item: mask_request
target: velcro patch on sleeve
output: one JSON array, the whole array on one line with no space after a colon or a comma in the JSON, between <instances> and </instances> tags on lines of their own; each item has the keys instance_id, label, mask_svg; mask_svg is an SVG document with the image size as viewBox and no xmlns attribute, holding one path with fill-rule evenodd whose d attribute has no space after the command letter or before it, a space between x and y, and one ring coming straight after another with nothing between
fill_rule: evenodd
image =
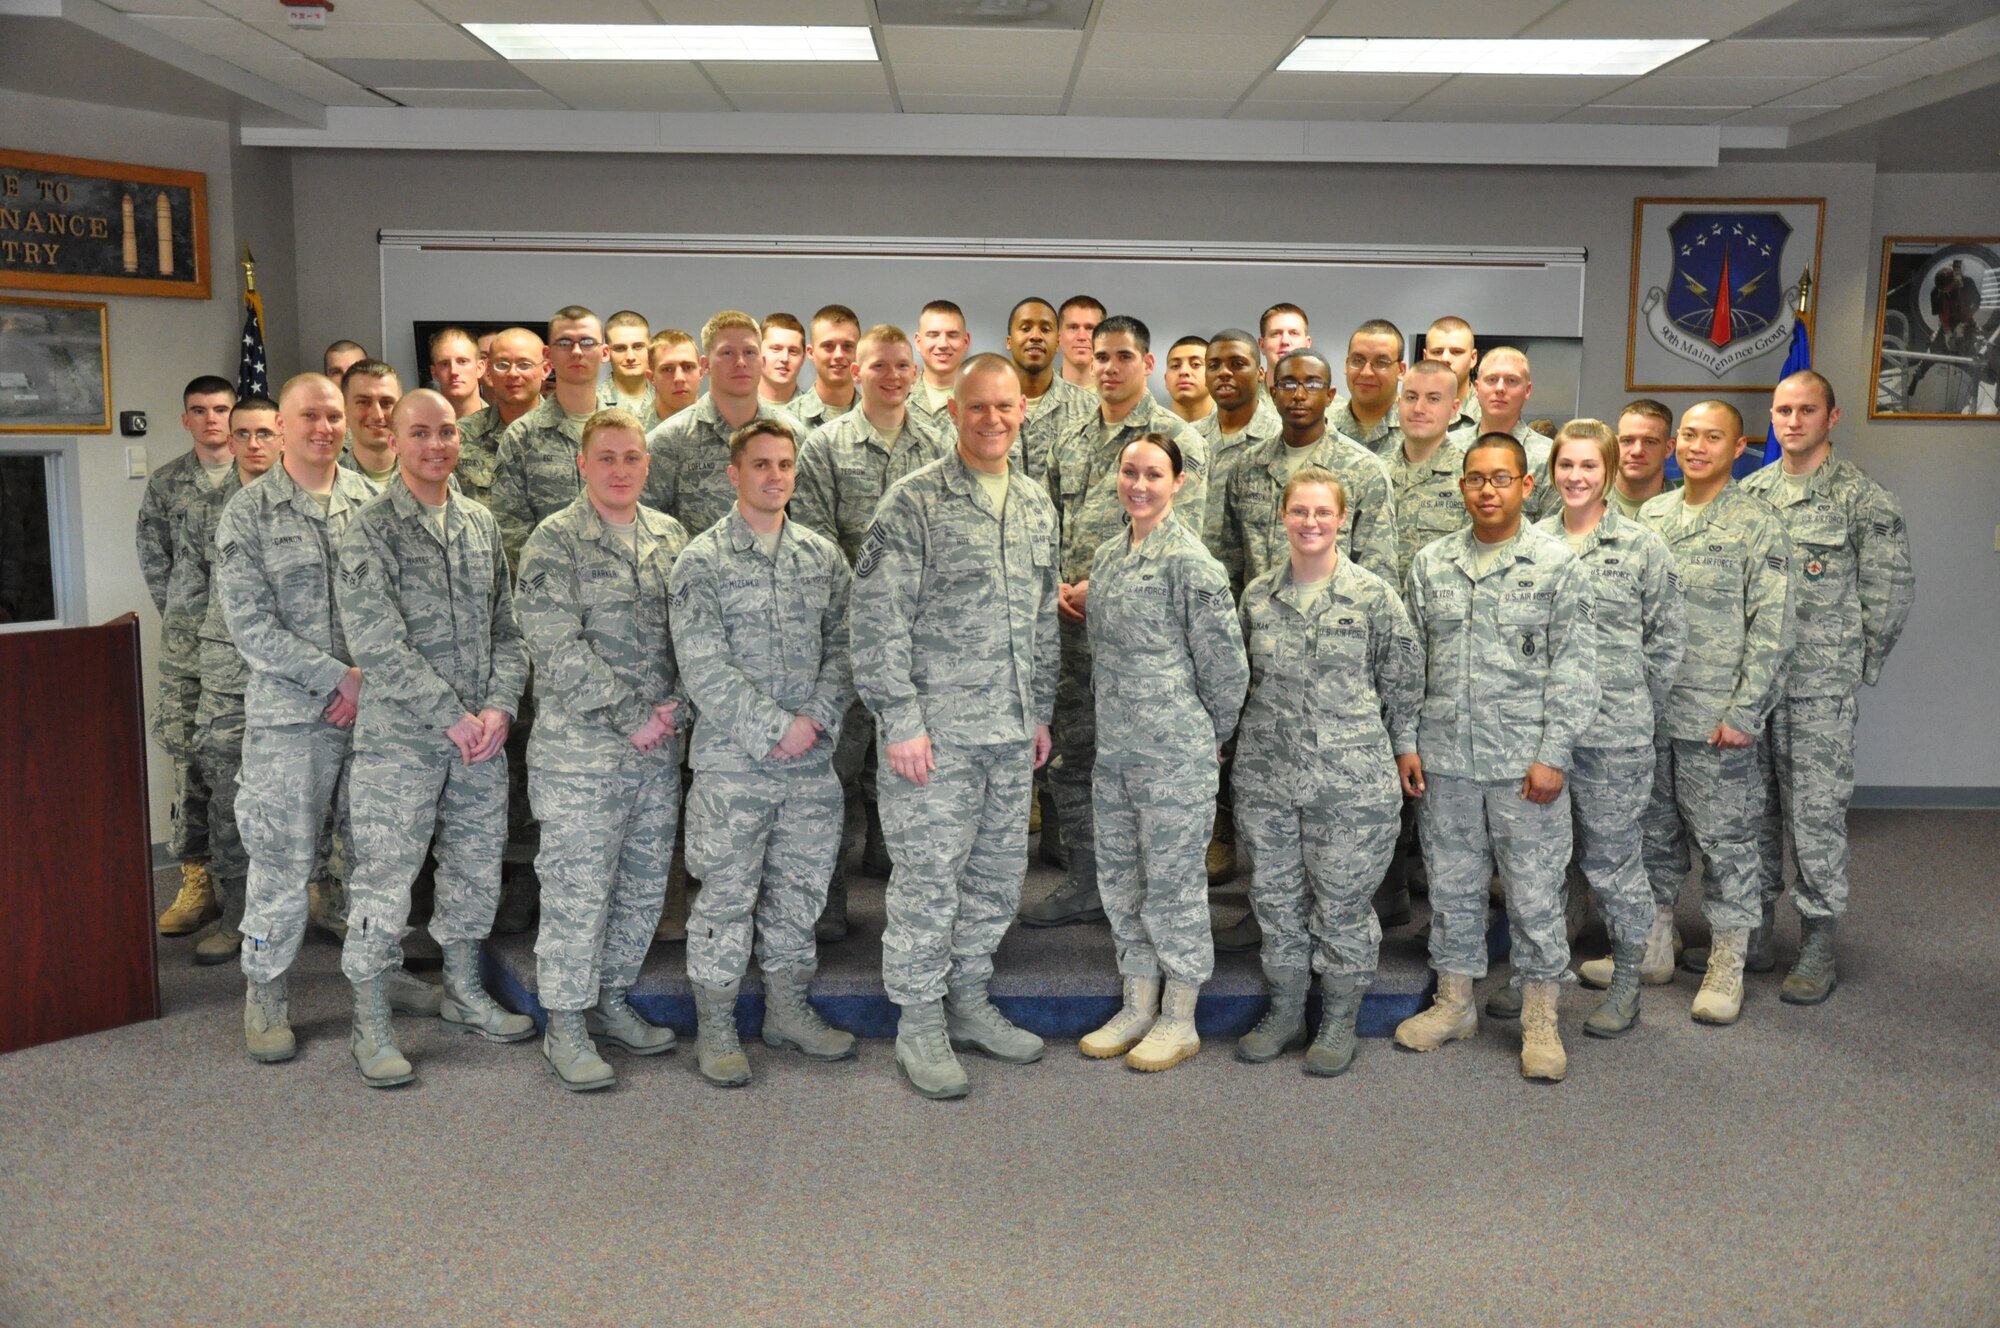
<instances>
[{"instance_id":1,"label":"velcro patch on sleeve","mask_svg":"<svg viewBox=\"0 0 2000 1328\"><path fill-rule=\"evenodd\" d=\"M871 526L855 568L856 579L866 579L876 571L885 555L886 539L879 526Z\"/></svg>"}]
</instances>

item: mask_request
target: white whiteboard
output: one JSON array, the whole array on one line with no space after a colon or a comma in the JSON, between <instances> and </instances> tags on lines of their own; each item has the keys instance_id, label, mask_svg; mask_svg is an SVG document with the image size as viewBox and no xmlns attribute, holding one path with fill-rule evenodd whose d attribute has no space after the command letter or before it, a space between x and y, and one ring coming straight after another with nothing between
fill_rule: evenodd
<instances>
[{"instance_id":1,"label":"white whiteboard","mask_svg":"<svg viewBox=\"0 0 2000 1328\"><path fill-rule=\"evenodd\" d=\"M1311 315L1316 344L1337 367L1349 333L1366 318L1387 317L1413 339L1438 315L1465 317L1487 345L1495 334L1537 342L1581 340L1585 254L1581 249L1395 246L1179 245L1122 241L1003 241L902 237L796 237L437 232L381 233L382 344L408 383L424 382L429 368L410 363L410 326L420 320L523 320L536 327L560 306L580 303L604 315L629 307L647 316L654 330L672 326L694 333L718 309L736 308L759 318L782 309L806 321L822 304L847 303L864 324L892 322L914 335L917 313L930 299L950 299L965 309L974 350L1002 350L1007 313L1018 300L1033 294L1057 303L1081 291L1148 324L1160 362L1175 338L1238 326L1255 332L1260 311L1281 300L1299 304ZM1581 347L1537 357L1532 415L1574 414Z\"/></svg>"}]
</instances>

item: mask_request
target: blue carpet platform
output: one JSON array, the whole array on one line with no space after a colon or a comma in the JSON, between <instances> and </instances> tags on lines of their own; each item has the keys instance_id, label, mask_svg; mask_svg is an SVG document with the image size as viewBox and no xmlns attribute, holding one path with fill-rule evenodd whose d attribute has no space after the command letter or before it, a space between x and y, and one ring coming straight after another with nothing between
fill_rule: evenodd
<instances>
[{"instance_id":1,"label":"blue carpet platform","mask_svg":"<svg viewBox=\"0 0 2000 1328\"><path fill-rule=\"evenodd\" d=\"M1053 928L1011 927L998 953L991 997L1009 1018L1047 1039L1075 1039L1099 1026L1119 1008L1120 991L1109 930L1102 922ZM883 881L850 873L850 934L842 942L821 946L821 967L813 986L814 1002L828 1021L861 1037L893 1038L898 1014L880 984ZM1421 934L1429 912L1420 897L1410 924L1385 931L1377 979L1365 998L1356 1028L1363 1037L1388 1037L1399 1022L1424 1008L1434 984ZM1255 954L1217 954L1214 977L1202 990L1197 1013L1198 1030L1204 1037L1234 1038L1254 1026L1269 1001ZM695 1012L681 943L655 943L629 1000L644 1016L690 1037L695 1029ZM487 981L500 1000L542 1022L546 1015L537 999L532 932L489 940L486 952ZM737 1019L744 1037L755 1036L762 1022L763 997L754 960L743 984ZM1215 919L1226 926L1247 911L1243 880L1210 894ZM1061 873L1032 859L1024 896L1032 901L1058 888ZM1496 963L1507 951L1504 917L1497 913L1490 941ZM1317 984L1307 1014L1317 1027Z\"/></svg>"}]
</instances>

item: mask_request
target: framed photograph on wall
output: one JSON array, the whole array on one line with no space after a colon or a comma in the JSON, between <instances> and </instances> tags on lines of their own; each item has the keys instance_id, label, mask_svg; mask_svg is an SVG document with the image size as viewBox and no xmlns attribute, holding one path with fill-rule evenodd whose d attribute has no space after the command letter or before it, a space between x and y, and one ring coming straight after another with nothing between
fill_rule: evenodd
<instances>
[{"instance_id":1,"label":"framed photograph on wall","mask_svg":"<svg viewBox=\"0 0 2000 1328\"><path fill-rule=\"evenodd\" d=\"M1935 238L1890 236L1884 239L1875 334L1874 383L1869 412L1871 418L1962 420L2000 420L2000 238Z\"/></svg>"},{"instance_id":2,"label":"framed photograph on wall","mask_svg":"<svg viewBox=\"0 0 2000 1328\"><path fill-rule=\"evenodd\" d=\"M107 310L105 303L47 300L0 295L0 433L78 433L111 431L108 365Z\"/></svg>"},{"instance_id":3,"label":"framed photograph on wall","mask_svg":"<svg viewBox=\"0 0 2000 1328\"><path fill-rule=\"evenodd\" d=\"M1817 198L1731 199L1636 199L1629 314L1626 390L1637 392L1769 391L1781 374L1799 312L1801 280L1808 272L1817 283L1825 203Z\"/></svg>"}]
</instances>

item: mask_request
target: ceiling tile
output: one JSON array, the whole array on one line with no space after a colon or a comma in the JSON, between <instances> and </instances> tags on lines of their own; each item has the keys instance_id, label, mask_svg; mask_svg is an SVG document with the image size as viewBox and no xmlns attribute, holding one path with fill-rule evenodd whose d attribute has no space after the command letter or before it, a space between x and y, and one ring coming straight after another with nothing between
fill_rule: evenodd
<instances>
[{"instance_id":1,"label":"ceiling tile","mask_svg":"<svg viewBox=\"0 0 2000 1328\"><path fill-rule=\"evenodd\" d=\"M566 104L540 88L522 89L377 88L382 94L410 107L479 110L567 110Z\"/></svg>"},{"instance_id":2,"label":"ceiling tile","mask_svg":"<svg viewBox=\"0 0 2000 1328\"><path fill-rule=\"evenodd\" d=\"M497 58L491 50L455 26L441 22L417 23L342 24L330 22L325 31L296 30L281 22L259 22L250 25L311 58L473 60Z\"/></svg>"},{"instance_id":3,"label":"ceiling tile","mask_svg":"<svg viewBox=\"0 0 2000 1328\"><path fill-rule=\"evenodd\" d=\"M1568 0L1519 34L1540 38L1623 38L1646 39L1696 38L1721 39L1743 30L1792 4L1794 0L1672 0L1671 4L1656 0Z\"/></svg>"},{"instance_id":4,"label":"ceiling tile","mask_svg":"<svg viewBox=\"0 0 2000 1328\"><path fill-rule=\"evenodd\" d=\"M867 0L649 0L661 22L673 24L832 25L868 25L872 18Z\"/></svg>"},{"instance_id":5,"label":"ceiling tile","mask_svg":"<svg viewBox=\"0 0 2000 1328\"><path fill-rule=\"evenodd\" d=\"M1247 33L1292 37L1298 35L1320 10L1324 0L1230 0L1225 9L1214 0L1101 0L1095 31L1135 31L1184 34Z\"/></svg>"},{"instance_id":6,"label":"ceiling tile","mask_svg":"<svg viewBox=\"0 0 2000 1328\"><path fill-rule=\"evenodd\" d=\"M137 20L151 29L197 50L229 61L239 57L277 59L298 54L282 43L233 18L215 17L203 18L133 15Z\"/></svg>"},{"instance_id":7,"label":"ceiling tile","mask_svg":"<svg viewBox=\"0 0 2000 1328\"><path fill-rule=\"evenodd\" d=\"M1391 118L1398 121L1442 123L1509 123L1524 124L1553 122L1576 108L1566 105L1547 106L1516 102L1487 105L1455 104L1433 104L1426 99L1400 111Z\"/></svg>"},{"instance_id":8,"label":"ceiling tile","mask_svg":"<svg viewBox=\"0 0 2000 1328\"><path fill-rule=\"evenodd\" d=\"M885 87L880 93L806 92L732 92L728 95L740 110L748 112L783 112L805 114L887 113L895 111L895 104Z\"/></svg>"},{"instance_id":9,"label":"ceiling tile","mask_svg":"<svg viewBox=\"0 0 2000 1328\"><path fill-rule=\"evenodd\" d=\"M247 59L238 61L238 66L271 82L327 106L386 106L392 104L358 83L305 58L287 51L284 55L265 59Z\"/></svg>"},{"instance_id":10,"label":"ceiling tile","mask_svg":"<svg viewBox=\"0 0 2000 1328\"><path fill-rule=\"evenodd\" d=\"M1823 81L1812 77L1697 78L1655 74L1632 82L1602 98L1597 104L1611 106L1629 105L1663 107L1683 104L1693 106L1747 106L1756 105L1803 90Z\"/></svg>"},{"instance_id":11,"label":"ceiling tile","mask_svg":"<svg viewBox=\"0 0 2000 1328\"><path fill-rule=\"evenodd\" d=\"M701 67L735 101L737 93L774 94L797 93L888 96L887 76L881 64L837 63L821 64L788 62L720 62L707 62Z\"/></svg>"},{"instance_id":12,"label":"ceiling tile","mask_svg":"<svg viewBox=\"0 0 2000 1328\"><path fill-rule=\"evenodd\" d=\"M535 84L511 64L496 60L461 61L381 60L328 58L320 62L340 74L368 87L479 89L532 89Z\"/></svg>"},{"instance_id":13,"label":"ceiling tile","mask_svg":"<svg viewBox=\"0 0 2000 1328\"><path fill-rule=\"evenodd\" d=\"M903 90L900 97L904 110L911 113L1029 115L1058 115L1062 108L1062 96L1018 96L914 94Z\"/></svg>"},{"instance_id":14,"label":"ceiling tile","mask_svg":"<svg viewBox=\"0 0 2000 1328\"><path fill-rule=\"evenodd\" d=\"M1922 43L1920 39L1894 39L1886 40L1732 40L1716 42L1692 52L1658 71L1663 74L1704 77L1805 76L1827 77L1848 72Z\"/></svg>"},{"instance_id":15,"label":"ceiling tile","mask_svg":"<svg viewBox=\"0 0 2000 1328\"><path fill-rule=\"evenodd\" d=\"M2000 52L2000 18L1991 22L1979 24L1947 37L1933 40L1891 55L1853 71L1873 76L1908 80L1949 71Z\"/></svg>"},{"instance_id":16,"label":"ceiling tile","mask_svg":"<svg viewBox=\"0 0 2000 1328\"><path fill-rule=\"evenodd\" d=\"M397 23L438 22L437 15L416 0L336 0L333 13L327 16L328 29L352 23L392 22ZM282 7L280 0L208 0L213 8L233 17L255 21L274 21Z\"/></svg>"},{"instance_id":17,"label":"ceiling tile","mask_svg":"<svg viewBox=\"0 0 2000 1328\"><path fill-rule=\"evenodd\" d=\"M1087 67L1079 75L1074 94L1078 97L1101 98L1156 98L1164 95L1176 99L1237 100L1257 78L1256 72L1180 70L1164 75L1148 68Z\"/></svg>"},{"instance_id":18,"label":"ceiling tile","mask_svg":"<svg viewBox=\"0 0 2000 1328\"><path fill-rule=\"evenodd\" d=\"M1815 84L1807 88L1770 101L1769 105L1781 108L1795 106L1843 106L1853 104L1900 85L1900 80L1880 78L1864 75L1845 75Z\"/></svg>"},{"instance_id":19,"label":"ceiling tile","mask_svg":"<svg viewBox=\"0 0 2000 1328\"><path fill-rule=\"evenodd\" d=\"M217 16L216 11L201 0L103 0L110 8L133 15L144 14L213 18Z\"/></svg>"},{"instance_id":20,"label":"ceiling tile","mask_svg":"<svg viewBox=\"0 0 2000 1328\"><path fill-rule=\"evenodd\" d=\"M1744 108L1684 105L1655 107L1598 105L1576 109L1563 117L1564 123L1660 125L1698 125L1719 124L1739 113Z\"/></svg>"},{"instance_id":21,"label":"ceiling tile","mask_svg":"<svg viewBox=\"0 0 2000 1328\"><path fill-rule=\"evenodd\" d=\"M1629 77L1456 75L1423 98L1425 105L1505 105L1516 101L1536 105L1586 105L1633 82Z\"/></svg>"},{"instance_id":22,"label":"ceiling tile","mask_svg":"<svg viewBox=\"0 0 2000 1328\"><path fill-rule=\"evenodd\" d=\"M1253 100L1288 100L1303 103L1308 102L1403 105L1443 85L1448 76L1326 72L1275 71L1264 78L1252 95Z\"/></svg>"},{"instance_id":23,"label":"ceiling tile","mask_svg":"<svg viewBox=\"0 0 2000 1328\"><path fill-rule=\"evenodd\" d=\"M1273 66L1290 49L1286 43L1272 38L1210 32L1204 35L1129 31L1099 32L1094 35L1085 53L1085 67L1135 68L1162 71L1194 70L1199 71L1240 70L1260 72Z\"/></svg>"},{"instance_id":24,"label":"ceiling tile","mask_svg":"<svg viewBox=\"0 0 2000 1328\"><path fill-rule=\"evenodd\" d=\"M1068 112L1072 116L1131 117L1188 119L1222 118L1232 107L1233 101L1159 98L1088 98L1072 97Z\"/></svg>"},{"instance_id":25,"label":"ceiling tile","mask_svg":"<svg viewBox=\"0 0 2000 1328\"><path fill-rule=\"evenodd\" d=\"M1083 38L1080 32L1040 30L987 31L963 27L943 28L909 28L891 27L884 30L887 57L898 69L906 63L948 65L988 65L1030 67L1060 66L1067 71Z\"/></svg>"},{"instance_id":26,"label":"ceiling tile","mask_svg":"<svg viewBox=\"0 0 2000 1328\"><path fill-rule=\"evenodd\" d=\"M990 97L1053 97L1060 99L1068 89L1070 66L1066 63L1030 68L932 64L907 64L898 62L892 66L897 90L907 106L910 95L974 95Z\"/></svg>"},{"instance_id":27,"label":"ceiling tile","mask_svg":"<svg viewBox=\"0 0 2000 1328\"><path fill-rule=\"evenodd\" d=\"M1324 18L1312 30L1314 35L1343 36L1487 38L1512 36L1561 4L1563 0L1481 0L1477 3L1444 7L1410 4L1403 0L1336 0Z\"/></svg>"},{"instance_id":28,"label":"ceiling tile","mask_svg":"<svg viewBox=\"0 0 2000 1328\"><path fill-rule=\"evenodd\" d=\"M1234 120L1282 120L1371 122L1387 120L1404 106L1402 102L1366 103L1278 100L1253 100L1242 103L1229 117Z\"/></svg>"},{"instance_id":29,"label":"ceiling tile","mask_svg":"<svg viewBox=\"0 0 2000 1328\"><path fill-rule=\"evenodd\" d=\"M1773 105L1768 105L1744 110L1722 122L1727 126L1788 126L1826 114L1830 107L1801 106L1784 107Z\"/></svg>"},{"instance_id":30,"label":"ceiling tile","mask_svg":"<svg viewBox=\"0 0 2000 1328\"><path fill-rule=\"evenodd\" d=\"M619 62L537 61L516 63L515 67L574 109L608 111L727 111L731 106L697 68L683 64L631 64Z\"/></svg>"},{"instance_id":31,"label":"ceiling tile","mask_svg":"<svg viewBox=\"0 0 2000 1328\"><path fill-rule=\"evenodd\" d=\"M429 8L452 22L520 23L548 21L552 13L548 0L425 0ZM657 21L657 14L642 0L565 0L559 9L563 22L583 24L640 23L649 24Z\"/></svg>"}]
</instances>

